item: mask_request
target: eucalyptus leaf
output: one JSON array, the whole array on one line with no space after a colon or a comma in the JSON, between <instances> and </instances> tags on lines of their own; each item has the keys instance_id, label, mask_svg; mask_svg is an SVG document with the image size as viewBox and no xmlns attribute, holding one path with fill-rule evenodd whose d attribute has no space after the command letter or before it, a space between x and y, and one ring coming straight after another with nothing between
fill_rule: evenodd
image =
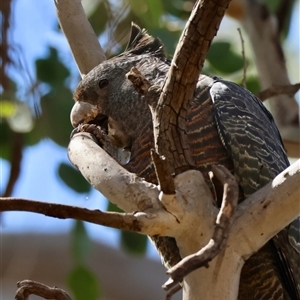
<instances>
[{"instance_id":1,"label":"eucalyptus leaf","mask_svg":"<svg viewBox=\"0 0 300 300\"><path fill-rule=\"evenodd\" d=\"M36 70L37 78L40 80L53 86L57 86L62 85L62 84L68 76L69 77L70 73L69 71L59 59L58 56L57 51L54 47L49 47L50 52L48 56L48 57L41 59L37 59L36 62Z\"/></svg>"},{"instance_id":2,"label":"eucalyptus leaf","mask_svg":"<svg viewBox=\"0 0 300 300\"><path fill-rule=\"evenodd\" d=\"M221 41L220 42L216 42L212 44L207 54L207 61L217 70L223 73L228 74L238 71L242 69L244 65L244 60L242 56L236 53L231 49L231 45L229 42Z\"/></svg>"},{"instance_id":3,"label":"eucalyptus leaf","mask_svg":"<svg viewBox=\"0 0 300 300\"><path fill-rule=\"evenodd\" d=\"M58 174L62 181L69 187L75 191L79 193L84 193L86 194L90 192L91 186L75 168L65 163L61 163L59 166L58 170Z\"/></svg>"},{"instance_id":4,"label":"eucalyptus leaf","mask_svg":"<svg viewBox=\"0 0 300 300\"><path fill-rule=\"evenodd\" d=\"M125 250L129 253L135 255L144 255L146 251L147 247L148 240L147 236L127 231L121 231L121 244L124 250Z\"/></svg>"},{"instance_id":5,"label":"eucalyptus leaf","mask_svg":"<svg viewBox=\"0 0 300 300\"><path fill-rule=\"evenodd\" d=\"M161 1L162 0L141 0L137 1L133 0L129 0L129 2L132 12L143 20L147 29L158 27L160 22L160 19L162 15L163 11L163 7Z\"/></svg>"},{"instance_id":6,"label":"eucalyptus leaf","mask_svg":"<svg viewBox=\"0 0 300 300\"><path fill-rule=\"evenodd\" d=\"M252 92L254 94L258 93L260 90L260 84L258 78L254 76L247 76L246 79L246 88Z\"/></svg>"},{"instance_id":7,"label":"eucalyptus leaf","mask_svg":"<svg viewBox=\"0 0 300 300\"><path fill-rule=\"evenodd\" d=\"M84 266L77 266L69 273L68 278L68 285L73 290L74 300L98 300L101 294L101 289L99 283L99 281L95 275L91 270Z\"/></svg>"},{"instance_id":8,"label":"eucalyptus leaf","mask_svg":"<svg viewBox=\"0 0 300 300\"><path fill-rule=\"evenodd\" d=\"M35 130L40 131L41 136L46 136L50 137L53 141L62 146L67 148L70 138L70 134L74 128L71 125L69 117L73 104L72 95L71 91L63 86L59 88L53 89L52 91L42 97L41 102L42 112L42 116L35 122L37 122Z\"/></svg>"},{"instance_id":9,"label":"eucalyptus leaf","mask_svg":"<svg viewBox=\"0 0 300 300\"><path fill-rule=\"evenodd\" d=\"M107 25L110 20L112 20L112 11L111 13L109 2L105 0L101 0L103 1L98 1L98 4L94 6L88 18L91 25L96 34L99 35L103 32Z\"/></svg>"},{"instance_id":10,"label":"eucalyptus leaf","mask_svg":"<svg viewBox=\"0 0 300 300\"><path fill-rule=\"evenodd\" d=\"M78 264L82 263L87 257L91 250L91 241L89 237L84 224L82 221L76 220L73 227L71 235L71 250L73 257L74 261Z\"/></svg>"}]
</instances>

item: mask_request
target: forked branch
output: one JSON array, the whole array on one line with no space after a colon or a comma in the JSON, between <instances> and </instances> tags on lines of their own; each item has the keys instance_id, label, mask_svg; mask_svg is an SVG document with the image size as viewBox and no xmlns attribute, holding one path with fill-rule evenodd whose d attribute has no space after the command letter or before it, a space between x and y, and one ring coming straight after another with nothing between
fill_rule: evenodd
<instances>
[{"instance_id":1,"label":"forked branch","mask_svg":"<svg viewBox=\"0 0 300 300\"><path fill-rule=\"evenodd\" d=\"M168 270L167 273L171 278L163 285L164 290L169 290L180 283L183 279L183 278L196 269L203 267L208 267L208 263L214 258L223 250L228 238L233 219L234 213L237 207L239 190L236 180L232 174L223 166L219 165L218 167L212 166L213 173L222 184L223 186L223 195L222 204L216 220L212 237L207 245L200 250L198 252L185 257L179 263Z\"/></svg>"}]
</instances>

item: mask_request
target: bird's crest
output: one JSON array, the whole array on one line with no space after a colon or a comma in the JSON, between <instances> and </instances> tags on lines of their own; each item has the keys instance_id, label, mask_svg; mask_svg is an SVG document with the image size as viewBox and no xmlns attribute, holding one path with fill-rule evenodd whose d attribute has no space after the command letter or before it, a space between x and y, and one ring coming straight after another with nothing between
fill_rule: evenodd
<instances>
[{"instance_id":1,"label":"bird's crest","mask_svg":"<svg viewBox=\"0 0 300 300\"><path fill-rule=\"evenodd\" d=\"M132 22L131 27L131 31L129 41L126 48L124 52L124 54L129 54L129 53L137 55L145 54L148 53L161 59L165 59L166 57L164 51L164 46L160 40L149 35L145 29L141 29L139 26Z\"/></svg>"}]
</instances>

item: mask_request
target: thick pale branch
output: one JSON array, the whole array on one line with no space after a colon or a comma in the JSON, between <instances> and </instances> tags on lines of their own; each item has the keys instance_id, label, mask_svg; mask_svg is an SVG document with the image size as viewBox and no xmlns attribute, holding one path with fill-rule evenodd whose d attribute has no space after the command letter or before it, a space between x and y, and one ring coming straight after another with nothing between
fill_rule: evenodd
<instances>
[{"instance_id":1,"label":"thick pale branch","mask_svg":"<svg viewBox=\"0 0 300 300\"><path fill-rule=\"evenodd\" d=\"M151 153L152 162L153 162L155 169L155 171L159 186L160 186L161 190L164 194L175 194L175 188L173 179L169 170L168 165L165 159L159 156L155 151L156 150L152 150Z\"/></svg>"},{"instance_id":2,"label":"thick pale branch","mask_svg":"<svg viewBox=\"0 0 300 300\"><path fill-rule=\"evenodd\" d=\"M69 159L80 171L85 178L98 190L106 197L126 212L131 212L136 211L157 214L158 211L165 210L169 213L171 220L167 221L175 220L181 222L186 213L190 213L190 218L186 219L185 226L187 231L193 221L196 225L199 216L204 219L205 207L213 205L212 197L203 177L201 173L196 171L179 175L175 178L176 195L169 195L162 193L156 185L146 182L134 174L130 173L122 167L102 149L88 133L81 133L75 135L71 140L69 146ZM180 234L178 230L171 224L172 230L166 234L166 232L161 232L162 235L174 236ZM198 201L200 196L203 201ZM188 203L186 199L191 199Z\"/></svg>"},{"instance_id":3,"label":"thick pale branch","mask_svg":"<svg viewBox=\"0 0 300 300\"><path fill-rule=\"evenodd\" d=\"M300 159L281 173L271 182L263 188L256 192L240 204L237 210L235 224L232 230L232 233L229 239L229 244L245 259L249 257L264 245L271 238L300 215L299 196L300 198ZM269 221L276 219L276 222Z\"/></svg>"},{"instance_id":4,"label":"thick pale branch","mask_svg":"<svg viewBox=\"0 0 300 300\"><path fill-rule=\"evenodd\" d=\"M143 180L133 173L130 173L116 162L111 156L98 145L90 134L86 133L78 133L71 140L68 149L68 155L70 160L78 169L90 184L98 190L107 198L125 212L142 211L152 208L156 208L157 203L153 203L151 199L158 199L159 191L156 186Z\"/></svg>"},{"instance_id":5,"label":"thick pale branch","mask_svg":"<svg viewBox=\"0 0 300 300\"><path fill-rule=\"evenodd\" d=\"M95 143L94 139L89 134L81 133L74 136L69 145L69 157L72 163L80 170L83 175L92 185L126 212L139 211L159 207L160 205L148 199L159 199L159 191L155 185L146 182L139 178L134 174L128 172L122 167ZM269 184L254 194L239 205L238 210L237 227L243 228L242 225L247 215L248 221L244 224L252 224L250 228L242 230L250 230L248 236L252 231L261 233L259 228L264 228L264 237L260 239L259 246L253 248L257 249L273 235L288 224L292 220L296 218L299 213L299 187L300 165L299 160L281 173ZM182 190L184 187L189 188L187 196L197 191L199 198L206 194L209 190L207 186L201 193L196 186L196 189L192 189L192 183L182 178L185 173L175 177L176 190ZM276 225L269 221L273 214L276 215ZM238 234L245 235L237 232L233 235L234 239ZM193 171L196 178L198 171ZM203 184L198 177L197 182ZM143 199L143 203L139 203L139 199ZM245 251L244 256L250 251ZM186 208L186 212L192 210ZM281 209L284 204L285 210ZM197 214L202 213L198 210Z\"/></svg>"},{"instance_id":6,"label":"thick pale branch","mask_svg":"<svg viewBox=\"0 0 300 300\"><path fill-rule=\"evenodd\" d=\"M163 286L164 289L168 290L183 280L183 278L193 271L201 267L208 267L208 263L220 253L225 247L233 219L233 216L238 202L239 188L235 178L224 166L213 166L212 170L217 178L222 184L224 188L224 192L221 207L216 220L212 237L206 246L196 253L183 258L179 263L168 270L167 274L171 277Z\"/></svg>"},{"instance_id":7,"label":"thick pale branch","mask_svg":"<svg viewBox=\"0 0 300 300\"><path fill-rule=\"evenodd\" d=\"M199 172L191 170L176 176L175 181L176 196L160 195L158 189L154 186L149 184L153 198L148 196L139 185L141 181L132 174L126 174L122 180L124 170L112 159L86 134L80 133L71 140L69 147L70 160L75 164L92 185L102 192L104 191L109 200L123 202L123 206L129 208L129 212L136 211L149 211L158 204L153 203L151 199L157 199L158 195L164 207L171 215L175 216L176 222L172 218L173 228L167 233L176 238L177 244L183 257L197 252L207 244L212 236L217 213L217 209L212 205L212 199L208 188ZM186 276L184 282L184 294L187 300L198 299L200 291L203 299L216 299L221 292L225 299L235 299L238 291L239 274L244 262L244 259L256 251L275 234L296 218L299 213L299 181L300 167L298 161L277 177L268 185L247 199L238 207L237 214L227 244L226 250L211 261L209 269L199 269ZM142 194L143 206L138 200L138 194ZM268 220L276 219L276 224ZM132 184L132 188L128 194L128 189ZM252 241L255 235L258 241ZM149 183L141 183L147 187ZM218 289L215 288L218 282Z\"/></svg>"},{"instance_id":8,"label":"thick pale branch","mask_svg":"<svg viewBox=\"0 0 300 300\"><path fill-rule=\"evenodd\" d=\"M72 53L75 60L81 76L84 76L96 66L106 59L105 55L91 26L87 19L80 0L54 0L58 19L61 27L68 41Z\"/></svg>"}]
</instances>

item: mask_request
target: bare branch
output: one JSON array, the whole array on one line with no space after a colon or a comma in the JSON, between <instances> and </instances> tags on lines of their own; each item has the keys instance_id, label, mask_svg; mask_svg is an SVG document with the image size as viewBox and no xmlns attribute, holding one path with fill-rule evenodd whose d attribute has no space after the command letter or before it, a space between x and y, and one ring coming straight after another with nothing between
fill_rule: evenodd
<instances>
[{"instance_id":1,"label":"bare branch","mask_svg":"<svg viewBox=\"0 0 300 300\"><path fill-rule=\"evenodd\" d=\"M216 220L213 234L209 243L198 252L190 255L181 260L179 263L167 271L167 273L171 278L163 285L164 290L168 290L181 282L186 275L201 267L208 267L208 263L221 252L226 244L233 219L233 217L238 201L239 189L235 178L227 169L222 166L213 166L212 169L218 180L223 184L224 190L222 204Z\"/></svg>"},{"instance_id":2,"label":"bare branch","mask_svg":"<svg viewBox=\"0 0 300 300\"><path fill-rule=\"evenodd\" d=\"M13 191L15 185L19 177L21 169L21 164L23 155L22 154L23 145L24 141L23 134L14 132L11 132L12 136L12 143L11 156L10 163L11 161L11 166L10 170L9 177L5 190L2 196L7 197L11 195Z\"/></svg>"},{"instance_id":3,"label":"bare branch","mask_svg":"<svg viewBox=\"0 0 300 300\"><path fill-rule=\"evenodd\" d=\"M106 226L118 229L140 232L139 222L134 215L129 213L125 214L113 212L103 212L99 210L91 210L84 208L60 204L43 202L32 200L20 198L4 198L0 197L0 212L9 211L23 211L32 212L45 215L46 216L53 217L61 219L73 219L85 221L95 224Z\"/></svg>"},{"instance_id":4,"label":"bare branch","mask_svg":"<svg viewBox=\"0 0 300 300\"><path fill-rule=\"evenodd\" d=\"M259 78L262 89L267 89L271 86L289 86L291 84L287 70L283 51L278 30L276 16L269 11L266 5L256 0L233 0L231 3L227 12L241 23L249 37L253 51ZM299 107L293 95L282 93L275 93L270 100L270 108L283 139L295 141L299 141L299 119L298 115Z\"/></svg>"},{"instance_id":5,"label":"bare branch","mask_svg":"<svg viewBox=\"0 0 300 300\"><path fill-rule=\"evenodd\" d=\"M54 0L55 3L57 15L60 25L68 41L72 53L82 78L85 75L96 66L106 59L105 55L91 26L87 19L80 0Z\"/></svg>"},{"instance_id":6,"label":"bare branch","mask_svg":"<svg viewBox=\"0 0 300 300\"><path fill-rule=\"evenodd\" d=\"M300 83L296 83L298 84L288 85L274 85L260 92L256 95L259 99L263 101L278 95L284 95L293 96L299 91L300 87Z\"/></svg>"},{"instance_id":7,"label":"bare branch","mask_svg":"<svg viewBox=\"0 0 300 300\"><path fill-rule=\"evenodd\" d=\"M15 300L26 300L28 299L30 295L36 295L45 299L66 300L72 300L70 296L63 290L59 288L55 287L50 287L38 282L30 280L24 280L17 283L17 285L18 289L15 296Z\"/></svg>"},{"instance_id":8,"label":"bare branch","mask_svg":"<svg viewBox=\"0 0 300 300\"><path fill-rule=\"evenodd\" d=\"M173 167L176 175L190 168L193 164L190 154L189 145L186 134L186 122L183 121L186 117L188 102L192 99L200 71L201 71L208 49L213 38L216 34L226 9L230 1L228 0L213 1L209 0L202 0L195 3L193 10L182 34L175 51L174 57L161 93L156 110L157 117L153 121L155 145L157 153L165 156L170 166ZM172 160L172 166L170 164Z\"/></svg>"},{"instance_id":9,"label":"bare branch","mask_svg":"<svg viewBox=\"0 0 300 300\"><path fill-rule=\"evenodd\" d=\"M229 238L229 243L233 246L236 252L247 258L257 251L253 249L259 249L276 234L300 215L299 197L300 189L300 160L298 160L277 176L266 186L259 190L239 204L231 234ZM269 222L276 217L276 222ZM250 236L255 238L249 239Z\"/></svg>"}]
</instances>

